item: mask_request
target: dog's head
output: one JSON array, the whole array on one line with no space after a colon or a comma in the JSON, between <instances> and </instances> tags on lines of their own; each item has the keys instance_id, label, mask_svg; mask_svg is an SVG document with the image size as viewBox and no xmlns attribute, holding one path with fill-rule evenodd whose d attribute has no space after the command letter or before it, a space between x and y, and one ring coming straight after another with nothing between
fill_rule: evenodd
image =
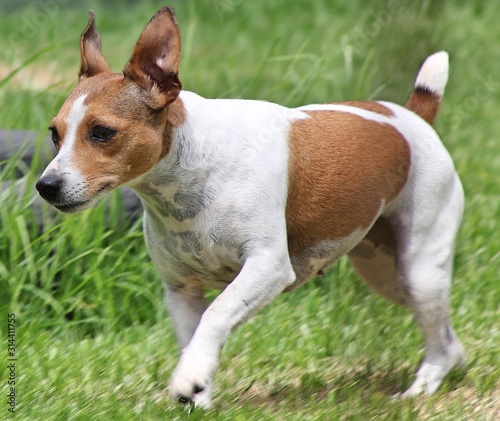
<instances>
[{"instance_id":1,"label":"dog's head","mask_svg":"<svg viewBox=\"0 0 500 421\"><path fill-rule=\"evenodd\" d=\"M129 60L122 73L112 73L101 51L100 37L95 27L94 15L91 10L88 24L81 37L81 63L78 83L66 100L50 126L53 141L58 153L35 186L42 197L58 209L65 212L74 212L89 207L107 192L146 173L170 151L172 125L180 124L183 116L183 109L178 96L182 88L178 75L180 52L180 37L174 13L171 8L162 8L152 18L142 33Z\"/></svg>"}]
</instances>

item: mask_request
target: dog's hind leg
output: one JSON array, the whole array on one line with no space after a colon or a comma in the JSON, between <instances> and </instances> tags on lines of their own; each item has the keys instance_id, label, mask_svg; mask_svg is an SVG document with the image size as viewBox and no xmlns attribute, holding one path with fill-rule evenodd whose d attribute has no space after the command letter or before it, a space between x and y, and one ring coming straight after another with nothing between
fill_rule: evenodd
<instances>
[{"instance_id":1,"label":"dog's hind leg","mask_svg":"<svg viewBox=\"0 0 500 421\"><path fill-rule=\"evenodd\" d=\"M435 392L443 379L452 368L465 362L465 353L450 324L449 317L449 300L452 275L455 239L461 221L463 209L463 190L459 179L454 173L447 183L441 184L439 190L433 191L432 201L423 202L417 193L414 197L414 209L406 209L407 214L396 215L396 232L398 237L398 271L404 292L406 305L413 311L416 321L423 333L426 348L425 356L417 373L415 381L402 396L413 396L423 392L430 394Z\"/></svg>"},{"instance_id":2,"label":"dog's hind leg","mask_svg":"<svg viewBox=\"0 0 500 421\"><path fill-rule=\"evenodd\" d=\"M423 333L426 350L425 356L413 384L402 396L413 396L423 392L430 394L436 391L442 380L453 367L465 362L465 353L449 322L449 299L455 238L461 219L463 204L463 193L459 179L454 176L452 181L432 198L437 200L431 204L417 200L415 206L407 205L386 217L381 217L374 225L363 241L349 253L350 260L357 271L372 288L386 298L410 308L414 314L416 321Z\"/></svg>"}]
</instances>

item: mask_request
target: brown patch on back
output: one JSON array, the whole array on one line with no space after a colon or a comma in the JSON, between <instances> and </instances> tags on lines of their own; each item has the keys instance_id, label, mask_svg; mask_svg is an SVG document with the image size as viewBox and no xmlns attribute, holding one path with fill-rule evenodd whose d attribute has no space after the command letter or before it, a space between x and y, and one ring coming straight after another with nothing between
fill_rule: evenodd
<instances>
[{"instance_id":1,"label":"brown patch on back","mask_svg":"<svg viewBox=\"0 0 500 421\"><path fill-rule=\"evenodd\" d=\"M371 101L346 101L342 102L337 102L332 104L340 105L344 105L351 106L374 112L386 116L391 117L395 116L394 115L393 111L381 104L377 102Z\"/></svg>"},{"instance_id":2,"label":"brown patch on back","mask_svg":"<svg viewBox=\"0 0 500 421\"><path fill-rule=\"evenodd\" d=\"M416 87L405 106L405 107L409 109L417 114L430 124L432 125L437 114L439 106L441 102L441 97L437 95L431 91L425 88Z\"/></svg>"},{"instance_id":3,"label":"brown patch on back","mask_svg":"<svg viewBox=\"0 0 500 421\"><path fill-rule=\"evenodd\" d=\"M367 228L372 224L378 213L383 202L388 203L398 194L406 182L410 161L410 152L408 144L399 132L390 125L368 120L353 114L334 111L310 111L306 113L312 118L293 122L290 135L289 190L286 212L289 250L294 255L321 241L344 238L358 228Z\"/></svg>"}]
</instances>

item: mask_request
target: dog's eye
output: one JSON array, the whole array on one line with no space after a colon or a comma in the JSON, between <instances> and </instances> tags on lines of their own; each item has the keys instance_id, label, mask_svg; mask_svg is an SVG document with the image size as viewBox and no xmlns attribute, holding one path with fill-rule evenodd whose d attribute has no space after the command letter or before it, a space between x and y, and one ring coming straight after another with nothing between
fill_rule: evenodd
<instances>
[{"instance_id":1,"label":"dog's eye","mask_svg":"<svg viewBox=\"0 0 500 421\"><path fill-rule=\"evenodd\" d=\"M96 125L92 130L91 136L91 140L99 142L103 142L107 141L113 137L116 133L116 130L111 129L107 127Z\"/></svg>"},{"instance_id":2,"label":"dog's eye","mask_svg":"<svg viewBox=\"0 0 500 421\"><path fill-rule=\"evenodd\" d=\"M52 126L48 128L51 132L51 138L57 150L59 147L60 138L59 136L56 128Z\"/></svg>"}]
</instances>

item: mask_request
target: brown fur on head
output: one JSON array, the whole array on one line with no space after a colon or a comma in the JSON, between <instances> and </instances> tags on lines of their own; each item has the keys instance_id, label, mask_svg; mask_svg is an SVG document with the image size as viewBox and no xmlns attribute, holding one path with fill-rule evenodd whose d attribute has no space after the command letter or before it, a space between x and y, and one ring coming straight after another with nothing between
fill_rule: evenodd
<instances>
[{"instance_id":1,"label":"brown fur on head","mask_svg":"<svg viewBox=\"0 0 500 421\"><path fill-rule=\"evenodd\" d=\"M51 122L54 143L59 153L43 175L50 172L52 178L58 177L57 182L62 186L58 197L46 193L52 189L43 189L43 176L40 184L42 196L54 204L62 203L70 205L74 202L76 207L80 203L90 203L104 192L130 181L150 170L170 149L172 127L183 122L183 108L178 96L182 88L178 73L181 46L179 33L173 10L169 8L161 8L151 19L140 36L130 59L122 73L112 73L102 53L100 36L96 29L94 13L90 11L88 24L82 35L80 44L81 58L79 82L67 98L56 117ZM71 188L63 186L72 177ZM78 187L74 186L76 179L80 180Z\"/></svg>"}]
</instances>

